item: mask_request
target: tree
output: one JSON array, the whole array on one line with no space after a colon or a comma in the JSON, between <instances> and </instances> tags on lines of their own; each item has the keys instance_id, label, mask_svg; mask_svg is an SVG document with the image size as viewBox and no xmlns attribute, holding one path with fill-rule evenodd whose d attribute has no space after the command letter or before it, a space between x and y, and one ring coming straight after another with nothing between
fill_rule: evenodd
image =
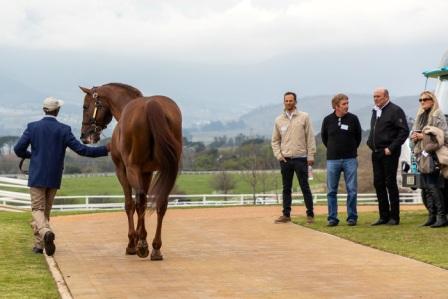
<instances>
[{"instance_id":1,"label":"tree","mask_svg":"<svg viewBox=\"0 0 448 299\"><path fill-rule=\"evenodd\" d=\"M256 194L257 188L259 181L259 177L258 172L261 168L261 163L262 159L260 157L260 140L256 139L252 139L254 140L249 140L244 142L240 148L241 152L241 156L244 157L242 164L245 170L242 175L243 179L247 181L250 186L252 190L253 199L253 203L256 204Z\"/></svg>"},{"instance_id":2,"label":"tree","mask_svg":"<svg viewBox=\"0 0 448 299\"><path fill-rule=\"evenodd\" d=\"M236 185L236 182L234 178L229 172L225 171L221 171L217 174L212 176L209 183L212 188L216 190L220 191L225 194L228 194L230 190L234 189Z\"/></svg>"}]
</instances>

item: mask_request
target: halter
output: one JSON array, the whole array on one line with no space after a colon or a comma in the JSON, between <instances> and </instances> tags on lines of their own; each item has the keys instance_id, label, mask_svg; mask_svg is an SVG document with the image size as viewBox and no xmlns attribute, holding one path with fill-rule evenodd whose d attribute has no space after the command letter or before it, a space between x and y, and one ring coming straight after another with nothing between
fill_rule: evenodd
<instances>
[{"instance_id":1,"label":"halter","mask_svg":"<svg viewBox=\"0 0 448 299\"><path fill-rule=\"evenodd\" d=\"M101 102L97 92L93 92L92 97L95 101L94 105L94 110L92 116L89 120L88 122L83 122L83 125L89 125L91 129L94 133L99 133L106 128L107 128L107 124L103 123L100 123L96 121L96 117L98 110L103 108L103 104Z\"/></svg>"}]
</instances>

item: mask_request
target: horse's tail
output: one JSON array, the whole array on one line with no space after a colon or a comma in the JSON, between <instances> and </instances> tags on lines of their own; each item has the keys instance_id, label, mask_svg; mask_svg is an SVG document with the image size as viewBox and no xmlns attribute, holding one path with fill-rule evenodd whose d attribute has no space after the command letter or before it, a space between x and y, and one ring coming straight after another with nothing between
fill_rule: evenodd
<instances>
[{"instance_id":1,"label":"horse's tail","mask_svg":"<svg viewBox=\"0 0 448 299\"><path fill-rule=\"evenodd\" d=\"M153 183L150 188L149 195L149 200L154 203L159 207L167 203L168 197L175 184L179 169L182 149L182 140L180 124L182 120L179 120L179 128L169 119L161 104L154 100L148 102L146 106L146 113L150 130L152 133L151 141L153 153L151 153L152 158L160 165L158 173L154 179Z\"/></svg>"}]
</instances>

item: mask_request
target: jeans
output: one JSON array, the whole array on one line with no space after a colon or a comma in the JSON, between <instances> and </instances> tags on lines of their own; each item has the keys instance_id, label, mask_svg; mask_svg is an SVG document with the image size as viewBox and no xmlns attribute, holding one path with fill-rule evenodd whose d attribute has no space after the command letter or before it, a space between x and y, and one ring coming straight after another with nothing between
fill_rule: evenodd
<instances>
[{"instance_id":1,"label":"jeans","mask_svg":"<svg viewBox=\"0 0 448 299\"><path fill-rule=\"evenodd\" d=\"M399 201L399 192L397 182L397 171L400 153L400 150L388 156L385 155L383 150L372 153L372 159L374 179L374 185L377 196L379 209L380 219L387 221L391 219L399 222L400 218Z\"/></svg>"},{"instance_id":2,"label":"jeans","mask_svg":"<svg viewBox=\"0 0 448 299\"><path fill-rule=\"evenodd\" d=\"M339 221L337 216L338 212L337 194L339 181L341 172L344 172L344 178L347 191L347 199L346 203L347 211L347 221L352 220L356 222L358 217L357 212L357 171L358 163L356 158L351 158L349 159L327 160L327 183L328 217L328 221L338 223Z\"/></svg>"},{"instance_id":3,"label":"jeans","mask_svg":"<svg viewBox=\"0 0 448 299\"><path fill-rule=\"evenodd\" d=\"M281 172L282 176L283 190L283 215L289 217L291 212L291 205L292 201L291 194L292 184L294 173L296 173L299 183L303 195L306 208L306 212L307 216L314 217L313 206L313 202L311 190L309 186L308 179L308 166L306 158L286 158L286 162L280 161Z\"/></svg>"}]
</instances>

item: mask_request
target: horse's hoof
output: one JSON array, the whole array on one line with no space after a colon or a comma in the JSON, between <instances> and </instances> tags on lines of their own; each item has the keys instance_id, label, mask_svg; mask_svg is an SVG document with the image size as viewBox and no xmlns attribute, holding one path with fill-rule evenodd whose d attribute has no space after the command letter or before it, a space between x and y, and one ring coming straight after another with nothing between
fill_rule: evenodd
<instances>
[{"instance_id":1,"label":"horse's hoof","mask_svg":"<svg viewBox=\"0 0 448 299\"><path fill-rule=\"evenodd\" d=\"M137 247L137 255L141 258L145 258L149 255L149 251L147 242L144 239L143 241L139 241Z\"/></svg>"},{"instance_id":2,"label":"horse's hoof","mask_svg":"<svg viewBox=\"0 0 448 299\"><path fill-rule=\"evenodd\" d=\"M160 250L153 249L151 253L151 255L150 259L154 261L156 261L163 260L163 256L160 251Z\"/></svg>"},{"instance_id":3,"label":"horse's hoof","mask_svg":"<svg viewBox=\"0 0 448 299\"><path fill-rule=\"evenodd\" d=\"M132 248L128 247L126 249L126 255L135 255L137 251L135 247Z\"/></svg>"}]
</instances>

